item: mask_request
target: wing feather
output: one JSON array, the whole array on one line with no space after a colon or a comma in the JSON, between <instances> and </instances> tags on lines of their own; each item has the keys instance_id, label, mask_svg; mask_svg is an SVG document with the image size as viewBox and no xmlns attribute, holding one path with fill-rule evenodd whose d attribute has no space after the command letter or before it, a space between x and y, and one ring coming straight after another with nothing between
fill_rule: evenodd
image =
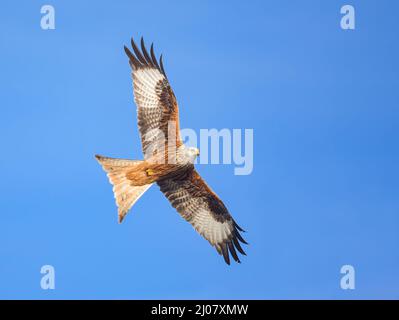
<instances>
[{"instance_id":1,"label":"wing feather","mask_svg":"<svg viewBox=\"0 0 399 320\"><path fill-rule=\"evenodd\" d=\"M132 37L131 40L131 44L135 54L139 60L142 64L146 65L146 61L144 57L142 55L140 51L136 45Z\"/></svg>"},{"instance_id":2,"label":"wing feather","mask_svg":"<svg viewBox=\"0 0 399 320\"><path fill-rule=\"evenodd\" d=\"M164 69L163 62L163 56L161 53L160 58L160 67L161 71L166 78L167 79L166 73Z\"/></svg>"},{"instance_id":3,"label":"wing feather","mask_svg":"<svg viewBox=\"0 0 399 320\"><path fill-rule=\"evenodd\" d=\"M218 253L222 255L226 263L230 265L230 254L236 262L240 262L237 251L244 255L246 255L239 242L247 244L240 233L241 229L234 220L223 203L218 197L207 185L197 172L193 169L182 176L171 179L162 180L157 182L160 188L172 205L186 221L190 222L196 231L206 239L211 245L215 247Z\"/></svg>"},{"instance_id":4,"label":"wing feather","mask_svg":"<svg viewBox=\"0 0 399 320\"><path fill-rule=\"evenodd\" d=\"M140 42L141 51L132 38L131 43L134 54L125 46L125 50L132 68L132 72L134 95L134 99L137 106L138 120L138 125L141 138L144 157L149 158L155 154L151 151L158 148L160 144L167 144L169 139L176 139L176 149L182 144L180 136L178 106L176 98L166 76L161 58L158 64L153 47L151 44L150 55L145 46L143 37ZM176 130L172 131L177 135L174 137L169 137L168 125L171 121L175 123Z\"/></svg>"},{"instance_id":5,"label":"wing feather","mask_svg":"<svg viewBox=\"0 0 399 320\"><path fill-rule=\"evenodd\" d=\"M145 46L144 40L142 36L141 41L141 48L145 58L148 65L154 68L155 68Z\"/></svg>"},{"instance_id":6,"label":"wing feather","mask_svg":"<svg viewBox=\"0 0 399 320\"><path fill-rule=\"evenodd\" d=\"M158 63L154 52L154 48L153 43L151 45L150 52L152 60L153 63L155 67L159 70L160 70L159 64Z\"/></svg>"}]
</instances>

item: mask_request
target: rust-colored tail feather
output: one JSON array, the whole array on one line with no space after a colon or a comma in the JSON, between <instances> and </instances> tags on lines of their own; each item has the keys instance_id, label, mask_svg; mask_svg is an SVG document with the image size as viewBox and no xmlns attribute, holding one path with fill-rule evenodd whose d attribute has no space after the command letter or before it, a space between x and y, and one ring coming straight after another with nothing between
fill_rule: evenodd
<instances>
[{"instance_id":1,"label":"rust-colored tail feather","mask_svg":"<svg viewBox=\"0 0 399 320\"><path fill-rule=\"evenodd\" d=\"M125 175L143 161L137 160L131 160L110 158L96 155L96 158L106 172L110 182L113 186L114 195L118 209L118 222L121 223L129 210L153 183L139 186L134 186L130 180Z\"/></svg>"}]
</instances>

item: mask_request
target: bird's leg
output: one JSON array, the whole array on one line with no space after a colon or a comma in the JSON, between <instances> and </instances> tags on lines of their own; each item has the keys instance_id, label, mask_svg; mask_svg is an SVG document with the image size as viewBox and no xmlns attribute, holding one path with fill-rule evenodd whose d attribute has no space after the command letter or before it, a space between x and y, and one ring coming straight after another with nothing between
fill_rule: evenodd
<instances>
[{"instance_id":1,"label":"bird's leg","mask_svg":"<svg viewBox=\"0 0 399 320\"><path fill-rule=\"evenodd\" d=\"M147 176L151 176L154 175L154 171L150 168L145 170L147 175Z\"/></svg>"}]
</instances>

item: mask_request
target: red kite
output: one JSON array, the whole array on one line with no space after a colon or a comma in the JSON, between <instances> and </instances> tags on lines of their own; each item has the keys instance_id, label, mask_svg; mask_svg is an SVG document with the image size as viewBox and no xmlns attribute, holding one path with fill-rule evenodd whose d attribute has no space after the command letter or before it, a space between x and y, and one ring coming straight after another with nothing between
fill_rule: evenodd
<instances>
[{"instance_id":1,"label":"red kite","mask_svg":"<svg viewBox=\"0 0 399 320\"><path fill-rule=\"evenodd\" d=\"M157 183L160 188L171 204L186 221L190 222L194 229L214 246L219 254L223 256L226 263L230 265L230 254L236 262L240 262L236 251L246 255L239 242L247 244L239 233L244 231L234 220L221 200L209 187L194 168L194 162L199 153L199 149L185 146L180 138L179 125L179 114L177 100L169 83L163 65L162 54L158 63L152 44L149 54L141 37L141 51L132 39L131 43L134 53L124 46L132 71L133 85L135 102L137 106L138 122L144 156L144 160L130 160L109 158L97 155L95 156L106 172L111 183L118 208L119 223L123 220L128 211L153 183ZM175 130L171 134L170 123ZM169 146L175 147L170 150Z\"/></svg>"}]
</instances>

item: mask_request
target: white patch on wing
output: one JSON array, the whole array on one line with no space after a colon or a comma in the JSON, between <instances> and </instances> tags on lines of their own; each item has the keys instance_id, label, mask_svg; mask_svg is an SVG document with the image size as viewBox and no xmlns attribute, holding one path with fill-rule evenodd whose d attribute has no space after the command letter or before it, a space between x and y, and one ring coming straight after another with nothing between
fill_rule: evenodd
<instances>
[{"instance_id":1,"label":"white patch on wing","mask_svg":"<svg viewBox=\"0 0 399 320\"><path fill-rule=\"evenodd\" d=\"M168 197L172 203L178 203L176 208L182 216L185 219L190 222L196 231L209 241L211 245L215 246L219 243L225 242L231 238L234 227L231 219L224 222L219 222L215 219L207 206L205 207L205 203L199 204L189 202L192 198L191 194L183 187L170 180L169 185L170 189Z\"/></svg>"},{"instance_id":2,"label":"white patch on wing","mask_svg":"<svg viewBox=\"0 0 399 320\"><path fill-rule=\"evenodd\" d=\"M157 85L160 81L166 79L157 69L144 68L133 71L134 94L136 103L139 108L159 108L159 96L160 92L156 92Z\"/></svg>"},{"instance_id":3,"label":"white patch on wing","mask_svg":"<svg viewBox=\"0 0 399 320\"><path fill-rule=\"evenodd\" d=\"M204 208L200 208L200 209L196 211L191 222L194 228L203 236L213 245L224 242L231 238L231 233L233 229L232 221L226 221L222 223L214 219L214 218L208 210Z\"/></svg>"}]
</instances>

